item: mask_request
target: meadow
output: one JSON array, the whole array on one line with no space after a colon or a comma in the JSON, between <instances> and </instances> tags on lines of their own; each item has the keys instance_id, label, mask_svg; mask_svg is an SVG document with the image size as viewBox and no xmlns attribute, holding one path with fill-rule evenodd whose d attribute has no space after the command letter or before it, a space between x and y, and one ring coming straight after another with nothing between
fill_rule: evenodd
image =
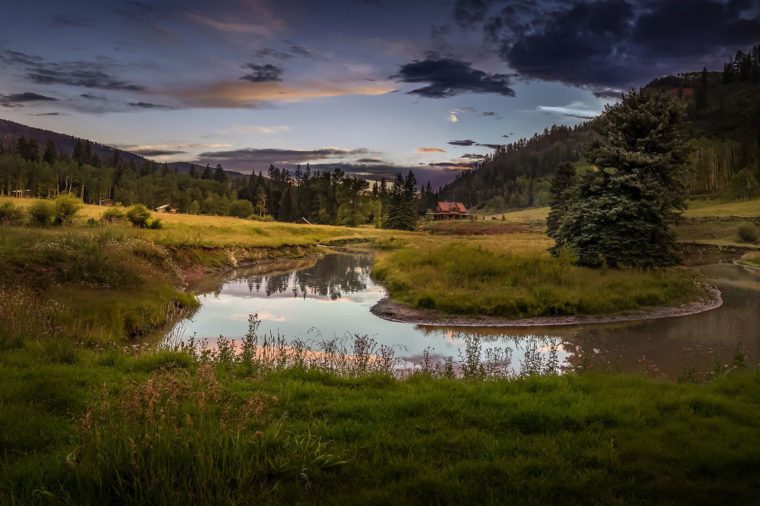
<instances>
[{"instance_id":1,"label":"meadow","mask_svg":"<svg viewBox=\"0 0 760 506\"><path fill-rule=\"evenodd\" d=\"M87 205L72 225L60 227L0 226L0 471L0 504L177 504L313 503L546 504L750 503L760 491L754 478L760 471L760 376L738 349L733 361L679 382L603 372L582 367L564 371L540 359L522 365L522 374L507 374L501 361L482 362L474 341L458 363L423 365L398 373L392 356L360 335L344 349L333 347L313 353L297 345L263 356L258 345L241 349L223 340L210 349L161 344L158 338L171 320L193 310L197 301L181 289L183 273L196 269L226 269L247 258L301 257L319 252L318 244L339 247L358 243L379 252L379 273L394 291L393 279L410 279L411 290L457 286L469 289L444 299L472 304L467 310L502 310L484 291L492 283L513 296L515 313L618 309L624 301L646 304L677 300L693 287L690 277L674 271L648 273L603 271L593 274L545 254L550 240L532 226L468 236L455 229L436 234L284 224L205 216L163 215L164 229L148 230L97 221L103 209ZM597 291L606 295L581 298L581 291Z\"/></svg>"}]
</instances>

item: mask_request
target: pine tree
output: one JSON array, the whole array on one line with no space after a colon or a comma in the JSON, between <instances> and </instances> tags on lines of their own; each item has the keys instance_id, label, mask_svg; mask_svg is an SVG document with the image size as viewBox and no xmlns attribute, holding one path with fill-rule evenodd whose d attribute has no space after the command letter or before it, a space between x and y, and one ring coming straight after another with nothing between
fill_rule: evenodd
<instances>
[{"instance_id":1,"label":"pine tree","mask_svg":"<svg viewBox=\"0 0 760 506\"><path fill-rule=\"evenodd\" d=\"M210 166L207 164L203 171L201 175L201 179L205 180L212 179L212 172Z\"/></svg>"},{"instance_id":2,"label":"pine tree","mask_svg":"<svg viewBox=\"0 0 760 506\"><path fill-rule=\"evenodd\" d=\"M575 188L576 176L576 172L574 166L568 162L563 162L558 167L552 179L550 187L551 200L550 201L550 211L547 217L547 233L551 238L556 238L559 227L573 199L573 192Z\"/></svg>"},{"instance_id":3,"label":"pine tree","mask_svg":"<svg viewBox=\"0 0 760 506\"><path fill-rule=\"evenodd\" d=\"M226 183L227 181L227 176L221 165L222 164L217 164L215 170L214 175L213 177L215 181L222 183Z\"/></svg>"},{"instance_id":4,"label":"pine tree","mask_svg":"<svg viewBox=\"0 0 760 506\"><path fill-rule=\"evenodd\" d=\"M585 155L593 168L581 178L576 197L569 207L556 235L557 245L555 252L566 246L573 250L580 264L594 266L622 267L626 266L651 267L676 263L675 239L670 226L685 208L686 191L682 173L684 154L681 137L683 109L678 102L661 93L634 91L625 95L620 103L608 107L596 126L604 142L595 142Z\"/></svg>"},{"instance_id":5,"label":"pine tree","mask_svg":"<svg viewBox=\"0 0 760 506\"><path fill-rule=\"evenodd\" d=\"M57 159L58 155L57 156L57 151L55 145L52 140L48 140L43 156L43 161L49 165L53 165Z\"/></svg>"}]
</instances>

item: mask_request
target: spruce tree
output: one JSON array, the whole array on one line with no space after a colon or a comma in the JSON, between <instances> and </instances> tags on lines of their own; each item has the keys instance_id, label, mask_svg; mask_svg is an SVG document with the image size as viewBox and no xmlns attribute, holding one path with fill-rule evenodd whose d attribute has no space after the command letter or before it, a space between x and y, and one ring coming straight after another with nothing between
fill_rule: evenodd
<instances>
[{"instance_id":1,"label":"spruce tree","mask_svg":"<svg viewBox=\"0 0 760 506\"><path fill-rule=\"evenodd\" d=\"M552 179L550 187L551 200L550 201L550 211L547 217L547 233L551 238L556 238L559 227L572 201L574 187L576 180L576 172L574 166L568 162L563 162L558 167Z\"/></svg>"},{"instance_id":2,"label":"spruce tree","mask_svg":"<svg viewBox=\"0 0 760 506\"><path fill-rule=\"evenodd\" d=\"M603 140L592 145L585 156L593 168L580 179L576 197L569 207L556 235L557 245L555 252L566 245L574 251L580 264L592 266L626 267L651 267L674 264L677 260L674 236L670 227L685 208L686 192L682 172L684 154L681 133L683 118L683 106L665 94L649 91L632 91L624 96L620 103L608 107L596 126Z\"/></svg>"},{"instance_id":3,"label":"spruce tree","mask_svg":"<svg viewBox=\"0 0 760 506\"><path fill-rule=\"evenodd\" d=\"M222 167L221 164L217 164L215 168L215 170L213 178L218 182L222 183L226 183L227 181L227 176Z\"/></svg>"}]
</instances>

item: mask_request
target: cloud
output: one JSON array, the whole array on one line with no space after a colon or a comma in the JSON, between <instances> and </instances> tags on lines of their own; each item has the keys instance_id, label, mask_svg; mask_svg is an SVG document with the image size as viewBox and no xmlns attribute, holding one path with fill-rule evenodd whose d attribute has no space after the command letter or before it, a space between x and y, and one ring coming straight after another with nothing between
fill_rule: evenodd
<instances>
[{"instance_id":1,"label":"cloud","mask_svg":"<svg viewBox=\"0 0 760 506\"><path fill-rule=\"evenodd\" d=\"M656 2L645 0L572 0L565 2L520 2L459 0L464 7L452 15L461 25L481 24L487 39L496 45L501 58L523 77L562 82L597 89L625 87L643 83L652 78L667 73L695 70L703 66L718 67L728 55L760 41L760 12L757 2L745 0L661 0Z\"/></svg>"},{"instance_id":2,"label":"cloud","mask_svg":"<svg viewBox=\"0 0 760 506\"><path fill-rule=\"evenodd\" d=\"M270 17L269 21L260 23L248 22L242 22L238 20L222 20L203 15L192 13L186 13L187 16L205 27L222 32L230 33L251 34L262 36L269 36L278 31L283 27L282 21Z\"/></svg>"},{"instance_id":3,"label":"cloud","mask_svg":"<svg viewBox=\"0 0 760 506\"><path fill-rule=\"evenodd\" d=\"M356 159L356 163L363 164L374 164L385 163L384 160L376 158L361 158L357 160Z\"/></svg>"},{"instance_id":4,"label":"cloud","mask_svg":"<svg viewBox=\"0 0 760 506\"><path fill-rule=\"evenodd\" d=\"M467 139L469 140L457 140L449 141L448 144L458 146L470 146L475 145L478 143L476 141Z\"/></svg>"},{"instance_id":5,"label":"cloud","mask_svg":"<svg viewBox=\"0 0 760 506\"><path fill-rule=\"evenodd\" d=\"M294 102L322 98L355 95L380 95L392 92L394 88L385 83L373 82L343 82L339 83L323 81L314 81L302 82L288 85L278 82L263 82L253 83L236 80L234 81L221 81L185 89L165 90L165 94L182 101L188 107L235 108L261 107L270 102Z\"/></svg>"},{"instance_id":6,"label":"cloud","mask_svg":"<svg viewBox=\"0 0 760 506\"><path fill-rule=\"evenodd\" d=\"M53 18L53 23L60 26L65 26L81 28L94 28L94 24L91 20L85 19L75 18L63 15L58 15Z\"/></svg>"},{"instance_id":7,"label":"cloud","mask_svg":"<svg viewBox=\"0 0 760 506\"><path fill-rule=\"evenodd\" d=\"M195 163L220 163L233 170L258 169L267 168L270 164L279 165L287 165L333 159L343 159L361 155L371 154L369 150L363 148L351 149L331 147L308 150L267 148L260 149L252 148L223 151L204 152L199 155Z\"/></svg>"},{"instance_id":8,"label":"cloud","mask_svg":"<svg viewBox=\"0 0 760 506\"><path fill-rule=\"evenodd\" d=\"M446 151L445 149L434 147L421 147L416 149L416 152L421 153L445 153Z\"/></svg>"},{"instance_id":9,"label":"cloud","mask_svg":"<svg viewBox=\"0 0 760 506\"><path fill-rule=\"evenodd\" d=\"M479 154L472 154L468 153L461 156L460 158L467 159L479 160L485 158L485 155Z\"/></svg>"},{"instance_id":10,"label":"cloud","mask_svg":"<svg viewBox=\"0 0 760 506\"><path fill-rule=\"evenodd\" d=\"M623 91L619 89L609 88L604 88L598 89L592 91L593 95L598 98L613 99L621 99Z\"/></svg>"},{"instance_id":11,"label":"cloud","mask_svg":"<svg viewBox=\"0 0 760 506\"><path fill-rule=\"evenodd\" d=\"M244 68L253 71L241 77L241 79L255 83L266 82L281 81L283 72L281 68L275 66L270 64L260 65L249 63L243 66Z\"/></svg>"},{"instance_id":12,"label":"cloud","mask_svg":"<svg viewBox=\"0 0 760 506\"><path fill-rule=\"evenodd\" d=\"M574 102L566 106L537 106L538 111L570 117L585 119L593 118L599 115L603 111L597 111L589 109L583 102Z\"/></svg>"},{"instance_id":13,"label":"cloud","mask_svg":"<svg viewBox=\"0 0 760 506\"><path fill-rule=\"evenodd\" d=\"M127 145L125 144L112 146L114 147L129 152L143 156L150 157L162 157L188 154L191 150L208 149L217 149L230 147L230 144L193 143L188 144L149 144Z\"/></svg>"},{"instance_id":14,"label":"cloud","mask_svg":"<svg viewBox=\"0 0 760 506\"><path fill-rule=\"evenodd\" d=\"M418 95L428 98L442 98L454 96L463 93L492 93L504 96L514 96L514 92L510 85L509 77L504 74L490 74L473 68L471 63L449 58L443 58L433 55L429 55L428 59L415 61L401 66L399 72L391 77L405 83L430 83L425 86L413 90L408 93Z\"/></svg>"},{"instance_id":15,"label":"cloud","mask_svg":"<svg viewBox=\"0 0 760 506\"><path fill-rule=\"evenodd\" d=\"M484 111L486 112L482 112L482 116L487 117L492 117L497 115L497 113L492 111Z\"/></svg>"},{"instance_id":16,"label":"cloud","mask_svg":"<svg viewBox=\"0 0 760 506\"><path fill-rule=\"evenodd\" d=\"M487 147L488 148L493 149L497 149L501 147L502 145L503 144L498 144L482 143L478 143L477 146Z\"/></svg>"},{"instance_id":17,"label":"cloud","mask_svg":"<svg viewBox=\"0 0 760 506\"><path fill-rule=\"evenodd\" d=\"M298 57L319 60L325 60L325 57L315 50L307 48L301 45L291 44L288 48L283 50L267 47L255 51L254 53L257 57L268 59L286 60Z\"/></svg>"},{"instance_id":18,"label":"cloud","mask_svg":"<svg viewBox=\"0 0 760 506\"><path fill-rule=\"evenodd\" d=\"M24 93L10 94L6 95L0 94L0 106L7 107L21 107L23 104L33 102L46 102L57 101L58 99L52 97L46 96L31 92L22 92Z\"/></svg>"},{"instance_id":19,"label":"cloud","mask_svg":"<svg viewBox=\"0 0 760 506\"><path fill-rule=\"evenodd\" d=\"M139 102L128 102L128 105L132 107L146 109L162 109L166 110L168 109L172 109L172 107L164 105L151 103L141 101Z\"/></svg>"},{"instance_id":20,"label":"cloud","mask_svg":"<svg viewBox=\"0 0 760 506\"><path fill-rule=\"evenodd\" d=\"M49 112L45 113L38 113L33 115L36 116L44 117L51 116L49 117L57 116L66 116L66 114L65 113L57 112Z\"/></svg>"},{"instance_id":21,"label":"cloud","mask_svg":"<svg viewBox=\"0 0 760 506\"><path fill-rule=\"evenodd\" d=\"M118 69L119 65L87 61L47 62L41 57L14 51L3 51L0 55L0 62L5 66L23 69L27 80L37 84L52 85L65 85L108 90L133 91L143 91L145 87L118 78L110 73Z\"/></svg>"},{"instance_id":22,"label":"cloud","mask_svg":"<svg viewBox=\"0 0 760 506\"><path fill-rule=\"evenodd\" d=\"M223 129L221 133L232 134L245 134L268 135L276 135L276 134L288 132L290 128L284 125L276 126L248 125L239 125Z\"/></svg>"},{"instance_id":23,"label":"cloud","mask_svg":"<svg viewBox=\"0 0 760 506\"><path fill-rule=\"evenodd\" d=\"M149 149L146 149L137 151L132 150L133 153L148 157L159 157L176 155L181 154L186 154L186 151L176 150L171 150Z\"/></svg>"},{"instance_id":24,"label":"cloud","mask_svg":"<svg viewBox=\"0 0 760 506\"><path fill-rule=\"evenodd\" d=\"M454 123L460 122L459 121L459 119L457 113L453 112L451 112L447 118L449 122Z\"/></svg>"}]
</instances>

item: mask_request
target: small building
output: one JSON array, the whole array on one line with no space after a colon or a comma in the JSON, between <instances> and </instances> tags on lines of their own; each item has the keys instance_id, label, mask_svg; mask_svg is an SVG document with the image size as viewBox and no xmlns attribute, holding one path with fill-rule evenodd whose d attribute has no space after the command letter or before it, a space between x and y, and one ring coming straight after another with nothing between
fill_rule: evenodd
<instances>
[{"instance_id":1,"label":"small building","mask_svg":"<svg viewBox=\"0 0 760 506\"><path fill-rule=\"evenodd\" d=\"M24 190L15 190L11 191L11 195L14 197L19 198L32 198L33 196L32 190L28 189Z\"/></svg>"},{"instance_id":2,"label":"small building","mask_svg":"<svg viewBox=\"0 0 760 506\"><path fill-rule=\"evenodd\" d=\"M168 204L164 204L166 205L162 205L155 208L155 211L159 213L167 213L176 214L177 212L177 208Z\"/></svg>"},{"instance_id":3,"label":"small building","mask_svg":"<svg viewBox=\"0 0 760 506\"><path fill-rule=\"evenodd\" d=\"M467 219L471 216L464 204L460 202L438 202L434 211L428 213L430 219L437 221L440 220L463 219Z\"/></svg>"}]
</instances>

